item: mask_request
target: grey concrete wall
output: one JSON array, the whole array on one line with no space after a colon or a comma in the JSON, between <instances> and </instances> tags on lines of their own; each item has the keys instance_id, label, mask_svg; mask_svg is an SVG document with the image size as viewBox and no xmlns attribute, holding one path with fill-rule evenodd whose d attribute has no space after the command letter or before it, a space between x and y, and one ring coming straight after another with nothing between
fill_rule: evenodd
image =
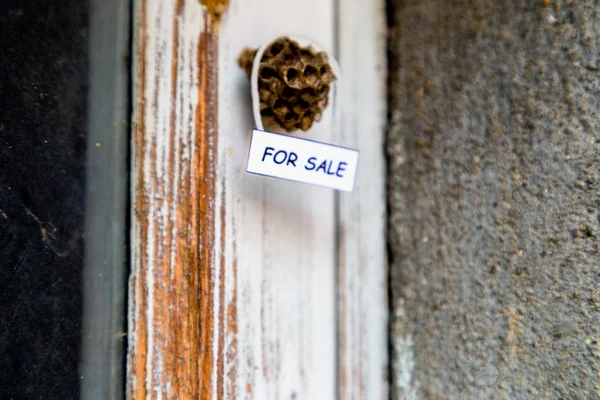
<instances>
[{"instance_id":1,"label":"grey concrete wall","mask_svg":"<svg viewBox=\"0 0 600 400\"><path fill-rule=\"evenodd\" d=\"M389 159L390 242L392 262L392 297L393 391L396 398L449 398L472 399L501 398L600 399L600 44L600 2L591 0L493 1L392 0L393 28L390 41L391 69L391 122L388 147Z\"/></svg>"}]
</instances>

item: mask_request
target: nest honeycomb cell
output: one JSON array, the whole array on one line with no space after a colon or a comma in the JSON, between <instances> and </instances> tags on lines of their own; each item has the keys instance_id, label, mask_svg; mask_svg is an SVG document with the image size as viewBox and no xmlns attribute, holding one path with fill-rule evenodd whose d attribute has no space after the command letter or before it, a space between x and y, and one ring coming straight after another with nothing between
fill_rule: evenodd
<instances>
[{"instance_id":1,"label":"nest honeycomb cell","mask_svg":"<svg viewBox=\"0 0 600 400\"><path fill-rule=\"evenodd\" d=\"M316 51L311 47L302 47L297 42L286 37L281 37L269 45L264 52L258 69L258 86L261 116L266 129L284 129L287 133L299 130L306 131L310 129L314 122L320 121L323 111L327 107L330 86L336 79L326 53L321 51ZM254 59L258 50L248 48L243 50L237 61L250 79Z\"/></svg>"}]
</instances>

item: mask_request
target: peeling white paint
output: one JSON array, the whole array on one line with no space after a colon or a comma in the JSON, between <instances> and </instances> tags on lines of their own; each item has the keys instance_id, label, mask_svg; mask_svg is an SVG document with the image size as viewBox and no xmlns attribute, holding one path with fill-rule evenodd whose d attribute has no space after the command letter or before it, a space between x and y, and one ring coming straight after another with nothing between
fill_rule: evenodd
<instances>
[{"instance_id":1,"label":"peeling white paint","mask_svg":"<svg viewBox=\"0 0 600 400\"><path fill-rule=\"evenodd\" d=\"M348 336L343 351L351 363L343 373L356 380L346 398L385 399L386 327L384 160L382 156L385 115L384 87L371 84L384 82L380 65L384 57L380 31L384 25L382 1L341 0L339 12L344 13L340 47L347 92L355 97L342 97L345 119L342 131L335 132L330 106L321 122L303 137L345 145L356 144L361 149L362 171L354 194L342 198L338 217L335 193L328 189L246 175L244 170L249 130L253 127L250 100L250 87L236 60L244 46L256 46L282 33L308 36L332 51L335 47L336 0L308 0L301 2L282 2L278 0L231 1L219 27L218 134L210 132L218 143L215 203L210 205L215 215L212 275L217 288L224 287L223 300L216 290L213 305L212 350L215 362L223 361L223 377L218 376L217 364L212 370L211 391L214 395L222 388L224 398L249 399L291 398L304 399L334 399L337 395L337 331L336 298L340 292L346 300L344 329ZM147 259L150 267L166 256L172 267L159 283L151 272L140 277L141 257L138 246L132 246L132 282L144 280L142 287L147 287L148 304L153 304L154 288L167 287L174 274L176 230L171 233L171 252L163 255L167 219L175 223L176 207L182 195L173 189L173 202L164 201L169 189L177 188L196 161L194 143L188 141L195 129L195 113L198 101L198 41L204 28L204 8L196 1L185 1L181 16L174 16L175 2L136 0L137 14L143 6L148 24L145 85L145 160L132 159L135 172L143 161L145 182L159 181L149 192ZM153 342L154 334L148 334L146 371L148 398L173 398L175 383L164 376L165 350ZM152 332L155 316L152 307L142 310L137 302L129 300L129 347L139 344L135 321L144 315ZM141 241L141 230L134 211L132 221L132 244ZM343 251L337 254L337 217L344 228ZM178 60L174 105L172 89L172 57ZM170 149L171 114L175 110L175 148ZM148 166L152 163L150 147L156 148L156 164L152 171ZM344 269L344 281L336 282L337 267ZM172 149L176 157L172 171L167 160ZM177 53L172 42L175 25L177 29ZM367 53L365 58L355 52L355 44ZM137 176L134 171L132 186L134 195ZM220 324L221 307L224 311L224 325ZM222 334L224 343L220 350L219 338ZM225 238L225 246L221 247L221 233ZM132 285L130 300L136 295ZM167 338L168 345L178 338ZM174 298L169 307L178 304Z\"/></svg>"}]
</instances>

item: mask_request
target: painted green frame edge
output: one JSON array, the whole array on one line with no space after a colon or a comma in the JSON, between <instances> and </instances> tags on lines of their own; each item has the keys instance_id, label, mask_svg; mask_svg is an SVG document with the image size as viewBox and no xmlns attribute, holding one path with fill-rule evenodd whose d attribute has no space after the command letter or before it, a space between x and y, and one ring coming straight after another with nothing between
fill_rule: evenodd
<instances>
[{"instance_id":1,"label":"painted green frame edge","mask_svg":"<svg viewBox=\"0 0 600 400\"><path fill-rule=\"evenodd\" d=\"M84 241L82 358L80 367L81 399L123 399L125 394L126 296L126 283L128 272L128 253L127 249L128 223L130 112L130 68L131 2L122 0L89 0L89 71L88 128L86 162L85 232Z\"/></svg>"}]
</instances>

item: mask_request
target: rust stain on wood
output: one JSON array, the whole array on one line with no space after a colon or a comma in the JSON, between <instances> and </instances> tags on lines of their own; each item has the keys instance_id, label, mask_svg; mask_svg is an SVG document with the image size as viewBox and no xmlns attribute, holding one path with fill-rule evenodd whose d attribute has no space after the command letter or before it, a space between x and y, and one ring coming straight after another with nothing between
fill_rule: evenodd
<instances>
[{"instance_id":1,"label":"rust stain on wood","mask_svg":"<svg viewBox=\"0 0 600 400\"><path fill-rule=\"evenodd\" d=\"M184 0L175 0L175 14L177 15L181 15L183 10L184 2Z\"/></svg>"},{"instance_id":2,"label":"rust stain on wood","mask_svg":"<svg viewBox=\"0 0 600 400\"><path fill-rule=\"evenodd\" d=\"M147 132L146 118L157 124L160 70L152 71L156 78L152 108L146 107L148 70L145 57L155 57L160 66L162 53L147 47L149 33L144 5L138 6L138 16L136 48L136 89L135 108L137 125L133 126L134 158L136 170L135 205L136 229L134 274L130 283L131 329L135 333L129 344L127 398L131 399L160 397L209 399L223 398L224 382L225 309L224 262L222 257L219 276L215 276L216 171L218 138L218 38L212 22L212 12L204 12L205 26L197 41L198 59L190 61L198 65L198 101L195 113L195 125L189 130L177 131L178 114L189 93L186 88L178 90L178 75L181 71L179 52L179 18L183 9L183 0L175 4L175 16L173 21L171 73L171 91L167 158L164 166L160 166L157 151L158 144L153 132ZM222 220L220 246L224 248L226 235L224 202L220 216ZM183 147L194 150L190 157L183 158ZM215 339L218 348L216 357L213 350ZM220 304L219 310L214 310L217 297ZM215 373L218 380L216 389L213 384Z\"/></svg>"},{"instance_id":3,"label":"rust stain on wood","mask_svg":"<svg viewBox=\"0 0 600 400\"><path fill-rule=\"evenodd\" d=\"M234 259L232 265L232 270L233 276L232 287L233 293L232 298L227 308L227 331L232 340L227 350L227 361L230 367L227 376L231 385L231 391L228 397L231 398L237 398L237 387L236 387L238 347L237 332L238 334L237 317L237 259ZM233 255L237 254L236 245L234 241L233 246ZM233 226L234 232L234 238L235 236L235 226Z\"/></svg>"},{"instance_id":4,"label":"rust stain on wood","mask_svg":"<svg viewBox=\"0 0 600 400\"><path fill-rule=\"evenodd\" d=\"M217 399L224 399L224 380L225 376L224 365L225 329L225 267L226 259L225 257L227 229L226 222L226 194L225 177L223 177L221 183L221 212L220 219L221 223L220 240L220 247L221 251L220 260L219 285L219 307L218 311L219 325L219 329L217 358Z\"/></svg>"},{"instance_id":5,"label":"rust stain on wood","mask_svg":"<svg viewBox=\"0 0 600 400\"><path fill-rule=\"evenodd\" d=\"M143 159L139 158L137 168L137 186L134 190L137 194L135 208L136 217L140 226L140 266L137 278L132 278L130 283L129 296L132 309L140 309L147 304L147 294L142 277L148 264L146 248L148 242L147 237L148 198L144 197L145 190L143 176L144 166ZM146 398L145 381L145 374L147 351L147 342L148 322L145 314L141 314L134 322L135 328L129 326L130 330L135 329L135 338L129 334L129 352L128 356L129 364L127 370L129 377L127 384L127 398ZM138 67L135 76L138 96L135 100L138 108L136 119L136 124L131 127L134 141L133 145L138 153L144 148L145 134L144 116L146 107L145 100L145 56L147 44L146 35L146 14L144 8L140 6L138 34L140 38L136 53Z\"/></svg>"},{"instance_id":6,"label":"rust stain on wood","mask_svg":"<svg viewBox=\"0 0 600 400\"><path fill-rule=\"evenodd\" d=\"M171 254L173 243L173 228L181 228L175 217L168 214L164 222L164 238L163 247L159 253L161 269L162 281L168 281L168 294L155 299L160 302L159 315L164 318L164 323L175 337L179 337L182 329L179 324L179 320L168 312L170 299L178 297L180 288L175 284L180 281L176 268L178 264L177 260L171 265ZM172 36L173 56L171 62L171 104L176 104L177 88L179 33L178 15L181 10L177 10L173 22L173 32ZM155 342L165 350L171 345L172 351L164 351L163 362L167 365L172 365L175 370L181 370L182 366L177 364L177 357L180 353L180 341L165 337L155 338ZM175 179L174 172L175 159L176 123L175 107L172 107L170 115L169 138L170 143L167 164L168 173L170 183ZM160 376L162 387L172 386L178 394L182 392L178 373L171 376ZM164 196L169 207L174 201L173 185L169 185ZM155 286L161 285L161 281L154 279ZM154 289L156 293L162 292L158 287ZM161 230L157 223L157 231ZM178 3L175 8L181 8Z\"/></svg>"},{"instance_id":7,"label":"rust stain on wood","mask_svg":"<svg viewBox=\"0 0 600 400\"><path fill-rule=\"evenodd\" d=\"M232 271L233 269L233 280L232 284L233 290L233 294L232 299L228 305L227 314L227 322L228 332L235 338L238 332L237 319L237 260L233 260ZM234 248L233 253L236 254L236 247L234 242Z\"/></svg>"},{"instance_id":8,"label":"rust stain on wood","mask_svg":"<svg viewBox=\"0 0 600 400\"><path fill-rule=\"evenodd\" d=\"M200 0L200 3L204 5L207 9L214 23L220 21L221 17L227 9L229 0Z\"/></svg>"},{"instance_id":9,"label":"rust stain on wood","mask_svg":"<svg viewBox=\"0 0 600 400\"><path fill-rule=\"evenodd\" d=\"M217 55L218 47L216 36L212 33L210 24L207 23L198 41L198 61L199 73L198 106L196 112L196 146L198 153L194 185L191 192L200 195L195 203L199 205L199 218L196 224L198 243L201 249L198 268L200 287L200 303L196 313L197 321L200 331L198 376L200 380L199 385L199 398L203 400L213 399L212 377L215 365L213 350L214 312L215 280L213 272L214 259L215 201L216 188L215 181L218 111L217 100Z\"/></svg>"}]
</instances>

